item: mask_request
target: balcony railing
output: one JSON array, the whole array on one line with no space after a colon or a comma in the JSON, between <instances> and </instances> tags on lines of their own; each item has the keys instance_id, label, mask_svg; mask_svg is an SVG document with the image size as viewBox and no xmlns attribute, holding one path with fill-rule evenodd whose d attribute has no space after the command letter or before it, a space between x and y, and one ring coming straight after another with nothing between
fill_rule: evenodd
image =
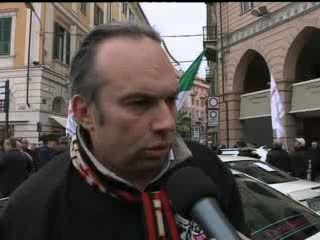
<instances>
[{"instance_id":1,"label":"balcony railing","mask_svg":"<svg viewBox=\"0 0 320 240\"><path fill-rule=\"evenodd\" d=\"M210 68L206 68L206 82L209 83L213 82L214 80L214 73L212 72Z\"/></svg>"},{"instance_id":2,"label":"balcony railing","mask_svg":"<svg viewBox=\"0 0 320 240\"><path fill-rule=\"evenodd\" d=\"M206 41L217 41L217 26L204 26L203 29L203 40Z\"/></svg>"},{"instance_id":3,"label":"balcony railing","mask_svg":"<svg viewBox=\"0 0 320 240\"><path fill-rule=\"evenodd\" d=\"M217 58L217 27L215 26L204 26L203 29L203 42L206 56L209 61L213 61L215 62Z\"/></svg>"}]
</instances>

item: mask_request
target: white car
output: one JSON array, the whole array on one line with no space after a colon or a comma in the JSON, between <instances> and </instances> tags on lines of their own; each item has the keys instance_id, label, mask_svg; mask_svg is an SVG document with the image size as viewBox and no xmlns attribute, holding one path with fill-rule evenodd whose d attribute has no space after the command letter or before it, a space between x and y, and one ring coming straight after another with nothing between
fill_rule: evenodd
<instances>
[{"instance_id":1,"label":"white car","mask_svg":"<svg viewBox=\"0 0 320 240\"><path fill-rule=\"evenodd\" d=\"M293 177L277 168L265 162L263 162L257 159L244 156L228 155L219 155L219 158L224 162L232 169L245 173L250 176L254 177L267 184L271 187L287 195L296 200L320 214L320 183L308 181Z\"/></svg>"}]
</instances>

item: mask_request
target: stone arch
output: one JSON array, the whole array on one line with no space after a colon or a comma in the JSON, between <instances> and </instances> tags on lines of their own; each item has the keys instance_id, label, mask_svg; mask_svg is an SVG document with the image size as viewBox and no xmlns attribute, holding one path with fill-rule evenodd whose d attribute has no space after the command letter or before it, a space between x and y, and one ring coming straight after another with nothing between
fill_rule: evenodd
<instances>
[{"instance_id":1,"label":"stone arch","mask_svg":"<svg viewBox=\"0 0 320 240\"><path fill-rule=\"evenodd\" d=\"M248 49L243 55L239 61L236 67L234 78L233 90L238 93L251 92L267 89L268 87L268 83L270 80L270 75L267 61L264 58L260 53L252 49ZM263 73L261 76L262 82L256 81L252 81L255 73L251 70L259 70L259 74Z\"/></svg>"},{"instance_id":2,"label":"stone arch","mask_svg":"<svg viewBox=\"0 0 320 240\"><path fill-rule=\"evenodd\" d=\"M243 83L245 76L245 75L247 68L247 64L244 63L251 59L250 58L249 55L245 56L246 53L247 55L249 50L257 52L257 53L263 57L268 64L270 61L267 50L263 47L256 41L252 39L243 44L241 48L233 58L233 62L236 67L234 68L232 84L232 88L233 92L240 93L244 92L243 91ZM249 59L245 59L248 58L249 56Z\"/></svg>"},{"instance_id":3,"label":"stone arch","mask_svg":"<svg viewBox=\"0 0 320 240\"><path fill-rule=\"evenodd\" d=\"M318 27L314 26L305 26L297 33L295 37L292 37L291 43L289 45L286 56L284 61L283 72L283 79L292 83L303 80L304 79L298 79L300 74L297 70L297 65L299 61L303 55L306 49L310 52L308 49L308 43L312 42L319 40L320 43L320 23ZM317 57L311 60L318 60L317 62L320 69L320 61ZM319 49L319 57L320 55L320 47ZM318 75L320 75L320 71L319 73ZM314 21L311 22L314 23Z\"/></svg>"},{"instance_id":4,"label":"stone arch","mask_svg":"<svg viewBox=\"0 0 320 240\"><path fill-rule=\"evenodd\" d=\"M66 102L62 97L58 96L59 97L55 97L52 102L52 112L56 113L63 114L67 113L67 107Z\"/></svg>"}]
</instances>

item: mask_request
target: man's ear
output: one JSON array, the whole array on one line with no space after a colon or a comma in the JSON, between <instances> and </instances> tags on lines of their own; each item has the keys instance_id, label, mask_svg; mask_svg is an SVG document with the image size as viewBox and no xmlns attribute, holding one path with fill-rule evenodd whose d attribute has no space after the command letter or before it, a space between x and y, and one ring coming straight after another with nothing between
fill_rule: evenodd
<instances>
[{"instance_id":1,"label":"man's ear","mask_svg":"<svg viewBox=\"0 0 320 240\"><path fill-rule=\"evenodd\" d=\"M94 128L94 121L95 121L93 112L91 108L92 108L86 99L79 95L76 95L72 97L72 102L71 104L72 110L79 124L86 129L92 131Z\"/></svg>"}]
</instances>

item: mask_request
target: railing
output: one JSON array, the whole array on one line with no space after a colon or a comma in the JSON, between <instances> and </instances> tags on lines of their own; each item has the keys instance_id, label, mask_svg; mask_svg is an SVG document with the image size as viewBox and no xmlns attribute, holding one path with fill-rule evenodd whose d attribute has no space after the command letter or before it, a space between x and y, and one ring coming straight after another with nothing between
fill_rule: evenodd
<instances>
[{"instance_id":1,"label":"railing","mask_svg":"<svg viewBox=\"0 0 320 240\"><path fill-rule=\"evenodd\" d=\"M213 82L214 80L214 75L210 68L206 68L206 82L209 83Z\"/></svg>"},{"instance_id":2,"label":"railing","mask_svg":"<svg viewBox=\"0 0 320 240\"><path fill-rule=\"evenodd\" d=\"M204 42L213 41L217 41L217 26L204 26L203 29L203 40Z\"/></svg>"},{"instance_id":3,"label":"railing","mask_svg":"<svg viewBox=\"0 0 320 240\"><path fill-rule=\"evenodd\" d=\"M215 26L204 26L203 29L203 46L205 51L205 55L208 61L216 62L217 60L217 27Z\"/></svg>"}]
</instances>

